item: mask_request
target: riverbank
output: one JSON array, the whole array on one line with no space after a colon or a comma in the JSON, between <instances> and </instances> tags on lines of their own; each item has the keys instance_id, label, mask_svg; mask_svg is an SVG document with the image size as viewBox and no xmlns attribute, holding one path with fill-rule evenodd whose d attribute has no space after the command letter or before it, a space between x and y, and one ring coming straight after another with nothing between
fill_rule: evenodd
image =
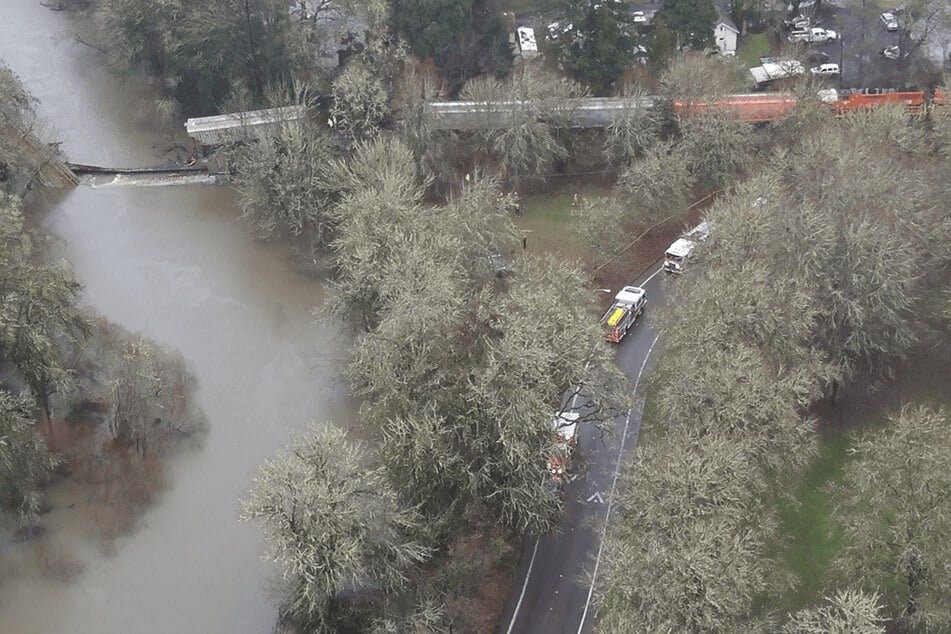
<instances>
[{"instance_id":1,"label":"riverbank","mask_svg":"<svg viewBox=\"0 0 951 634\"><path fill-rule=\"evenodd\" d=\"M134 533L116 538L112 555L103 556L96 537L85 537L77 528L93 514L90 506L70 505L79 492L68 479L49 492L50 511L43 516L48 530L31 542L5 545L1 552L4 582L0 588L0 631L75 632L270 631L276 615L265 586L274 569L260 560L263 545L255 528L237 523L238 500L247 489L255 466L314 416L349 421L350 407L335 370L346 340L333 323L315 323L311 310L323 301L322 285L299 277L290 269L291 253L286 245L255 243L239 223L232 193L222 187L82 187L54 200L34 200L30 218L56 236L50 247L54 256L68 259L84 288L82 299L106 318L185 354L197 378L199 404L208 414L210 431L202 451L186 451L170 460L165 479L169 486L143 514ZM39 100L39 109L69 159L85 164L129 166L160 164L169 139L141 115L141 96L134 85L122 86L102 66L95 51L57 35L70 27L67 17L25 0L0 5L0 53ZM63 583L79 569L75 583Z\"/></svg>"}]
</instances>

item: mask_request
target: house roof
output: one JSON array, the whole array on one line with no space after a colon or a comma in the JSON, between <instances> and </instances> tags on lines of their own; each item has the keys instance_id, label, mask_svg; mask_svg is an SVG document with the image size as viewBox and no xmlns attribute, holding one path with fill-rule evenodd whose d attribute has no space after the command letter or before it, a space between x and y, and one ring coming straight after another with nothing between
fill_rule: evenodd
<instances>
[{"instance_id":1,"label":"house roof","mask_svg":"<svg viewBox=\"0 0 951 634\"><path fill-rule=\"evenodd\" d=\"M716 7L718 16L714 27L721 25L730 30L731 30L739 35L739 30L729 15L721 5L717 4Z\"/></svg>"}]
</instances>

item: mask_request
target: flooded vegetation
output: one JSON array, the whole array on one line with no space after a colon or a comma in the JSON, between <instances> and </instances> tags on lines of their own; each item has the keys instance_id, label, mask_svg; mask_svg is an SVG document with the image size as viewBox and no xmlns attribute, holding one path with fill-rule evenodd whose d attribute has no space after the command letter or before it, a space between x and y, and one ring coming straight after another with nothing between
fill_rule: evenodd
<instances>
[{"instance_id":1,"label":"flooded vegetation","mask_svg":"<svg viewBox=\"0 0 951 634\"><path fill-rule=\"evenodd\" d=\"M322 301L322 285L295 275L286 246L256 243L235 220L239 214L229 189L207 186L151 187L100 179L58 197L33 198L27 213L30 221L51 234L50 256L68 260L82 289L80 300L124 332L126 351L143 352L146 339L185 358L172 374L180 380L186 366L197 389L192 406L207 416L209 430L200 446L173 452L161 451L161 414L144 412L138 438L151 438L136 454L134 430L115 426L116 439L131 444L131 453L100 437L114 411L97 410L93 399L84 412L103 419L103 427L53 420L51 443L71 464L46 491L40 530L7 537L0 548L0 631L73 632L268 631L276 618L264 582L273 572L261 558L263 547L256 528L238 523L239 498L248 488L255 465L316 413L348 420L345 392L335 381L340 335L332 325L316 324L310 310ZM141 96L131 82L124 86L106 72L96 51L63 35L70 27L69 17L27 0L0 6L0 55L38 100L38 114L51 125L47 138L61 140L61 150L73 161L110 166L137 166L164 163L168 137L141 115ZM103 389L120 378L118 373L101 377ZM162 374L153 365L146 375Z\"/></svg>"}]
</instances>

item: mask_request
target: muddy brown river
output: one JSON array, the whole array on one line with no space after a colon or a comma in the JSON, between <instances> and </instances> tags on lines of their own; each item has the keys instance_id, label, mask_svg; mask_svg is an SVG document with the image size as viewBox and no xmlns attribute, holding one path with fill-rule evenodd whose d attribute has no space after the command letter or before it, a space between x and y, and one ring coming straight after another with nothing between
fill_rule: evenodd
<instances>
[{"instance_id":1,"label":"muddy brown river","mask_svg":"<svg viewBox=\"0 0 951 634\"><path fill-rule=\"evenodd\" d=\"M287 248L254 242L237 219L233 195L225 186L147 187L127 186L80 187L37 211L36 217L59 239L56 249L71 262L84 288L84 301L108 318L182 352L198 377L200 402L211 423L203 448L181 454L169 462L170 483L159 501L142 516L136 531L117 540L112 553L103 555L94 540L78 531L82 504L68 507L78 494L68 483L50 491L54 509L44 517L47 532L38 541L0 544L0 633L269 633L276 619L266 580L277 571L261 559L263 544L257 526L238 523L239 503L258 464L310 420L346 419L349 409L338 375L340 353L346 344L334 326L316 322L309 311L322 300L322 286L294 274ZM39 112L53 128L46 138L58 139L70 161L111 166L155 165L168 138L141 116L143 97L135 85L124 86L105 71L99 53L70 39L69 17L42 7L37 0L1 0L0 5L0 56L39 100ZM61 582L42 574L33 555L46 542L84 566L73 582Z\"/></svg>"}]
</instances>

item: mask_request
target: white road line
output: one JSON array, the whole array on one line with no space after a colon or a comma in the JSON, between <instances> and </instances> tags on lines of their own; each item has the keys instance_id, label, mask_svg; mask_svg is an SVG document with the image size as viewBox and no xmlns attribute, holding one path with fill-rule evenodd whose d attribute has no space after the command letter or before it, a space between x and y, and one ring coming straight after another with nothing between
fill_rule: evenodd
<instances>
[{"instance_id":1,"label":"white road line","mask_svg":"<svg viewBox=\"0 0 951 634\"><path fill-rule=\"evenodd\" d=\"M646 278L642 284L642 286L646 286L646 284L663 270L663 266L662 266L658 268L658 270L653 273L647 278Z\"/></svg>"},{"instance_id":2,"label":"white road line","mask_svg":"<svg viewBox=\"0 0 951 634\"><path fill-rule=\"evenodd\" d=\"M507 634L511 634L528 585L533 565L536 557L538 545L538 537L536 539L528 570L526 573L525 580L516 606L515 607L510 624L507 630Z\"/></svg>"},{"instance_id":3,"label":"white road line","mask_svg":"<svg viewBox=\"0 0 951 634\"><path fill-rule=\"evenodd\" d=\"M624 445L628 431L632 410L629 410L625 423L620 446L617 464L615 470L600 542L590 586L582 618L577 633L582 633L594 589L607 530L616 491L616 485L624 451ZM635 383L633 391L636 394L644 369L658 339L656 335L639 370Z\"/></svg>"}]
</instances>

